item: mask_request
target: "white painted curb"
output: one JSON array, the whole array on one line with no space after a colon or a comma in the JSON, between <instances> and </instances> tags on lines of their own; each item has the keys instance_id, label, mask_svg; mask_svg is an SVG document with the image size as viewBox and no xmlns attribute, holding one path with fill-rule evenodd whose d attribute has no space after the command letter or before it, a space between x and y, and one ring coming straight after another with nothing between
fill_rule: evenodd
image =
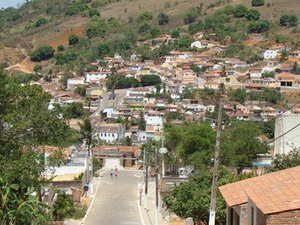
<instances>
[{"instance_id":1,"label":"white painted curb","mask_svg":"<svg viewBox=\"0 0 300 225\"><path fill-rule=\"evenodd\" d=\"M105 172L106 174L106 170L102 172L99 176L97 186L95 192L94 192L91 204L90 204L88 209L87 210L85 215L81 223L79 224L84 225L88 215L94 203L96 194L98 190L100 183L100 179Z\"/></svg>"}]
</instances>

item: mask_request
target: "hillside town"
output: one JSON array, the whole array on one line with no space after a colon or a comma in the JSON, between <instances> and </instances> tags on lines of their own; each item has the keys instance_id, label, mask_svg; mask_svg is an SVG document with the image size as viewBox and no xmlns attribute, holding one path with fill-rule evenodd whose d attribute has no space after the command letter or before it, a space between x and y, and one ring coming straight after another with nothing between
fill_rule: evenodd
<instances>
[{"instance_id":1,"label":"hillside town","mask_svg":"<svg viewBox=\"0 0 300 225\"><path fill-rule=\"evenodd\" d=\"M298 12L292 0L285 9L282 2L262 0L240 1L161 1L158 5L128 0L63 0L57 1L30 0L18 5L0 9L0 221L1 225L164 225L300 225L300 52Z\"/></svg>"}]
</instances>

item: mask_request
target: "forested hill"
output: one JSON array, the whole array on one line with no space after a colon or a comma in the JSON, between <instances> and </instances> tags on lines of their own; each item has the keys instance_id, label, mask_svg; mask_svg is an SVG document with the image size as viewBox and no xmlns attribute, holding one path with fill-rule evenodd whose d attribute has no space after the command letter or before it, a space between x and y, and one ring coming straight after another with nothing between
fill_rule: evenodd
<instances>
[{"instance_id":1,"label":"forested hill","mask_svg":"<svg viewBox=\"0 0 300 225\"><path fill-rule=\"evenodd\" d=\"M81 44L82 48L78 47L78 51L84 47L86 49L92 49L99 46L102 42L123 40L125 36L128 39L146 40L171 31L179 29L188 31L189 26L199 21L204 21L213 14L217 15L219 10L227 7L228 13L239 4L243 4L249 10L256 11L252 16L256 17L258 12L261 20L266 20L271 22L270 34L281 33L290 35L296 42L299 38L298 33L299 28L285 29L290 26L280 27L280 18L284 15L290 16L293 15L299 17L300 11L298 1L292 0L237 0L233 1L229 0L157 0L153 1L141 0L40 0L28 0L20 9L10 8L0 10L0 63L6 63L11 66L18 63L21 68L23 66L29 69L34 67L28 57L35 48L42 45L49 45L56 49L61 45L68 48L69 42L68 37L73 34L82 39ZM233 24L235 30L243 27L244 18L237 24L236 20L231 20L228 24ZM95 57L93 52L87 52L83 57L85 61L89 61ZM125 50L132 48L129 46L124 46ZM258 3L253 6L253 1ZM241 30L243 33L248 31Z\"/></svg>"}]
</instances>

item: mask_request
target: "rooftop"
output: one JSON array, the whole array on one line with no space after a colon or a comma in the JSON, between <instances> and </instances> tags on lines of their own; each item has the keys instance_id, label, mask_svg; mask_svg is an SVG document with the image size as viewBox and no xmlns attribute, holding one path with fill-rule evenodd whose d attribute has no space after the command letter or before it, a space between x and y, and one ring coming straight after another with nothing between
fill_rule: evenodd
<instances>
[{"instance_id":1,"label":"rooftop","mask_svg":"<svg viewBox=\"0 0 300 225\"><path fill-rule=\"evenodd\" d=\"M223 196L229 207L231 207L242 204L248 202L249 197L261 211L265 214L271 214L298 209L300 209L300 166L295 167L268 174L263 175L229 184L219 187L220 191Z\"/></svg>"}]
</instances>

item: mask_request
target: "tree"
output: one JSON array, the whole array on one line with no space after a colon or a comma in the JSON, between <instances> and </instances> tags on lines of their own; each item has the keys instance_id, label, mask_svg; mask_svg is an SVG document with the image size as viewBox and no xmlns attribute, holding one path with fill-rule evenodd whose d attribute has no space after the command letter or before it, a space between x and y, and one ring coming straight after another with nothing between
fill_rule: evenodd
<instances>
[{"instance_id":1,"label":"tree","mask_svg":"<svg viewBox=\"0 0 300 225\"><path fill-rule=\"evenodd\" d=\"M74 45L78 43L79 41L79 37L77 35L73 34L71 35L70 35L68 39L69 45Z\"/></svg>"},{"instance_id":2,"label":"tree","mask_svg":"<svg viewBox=\"0 0 300 225\"><path fill-rule=\"evenodd\" d=\"M273 71L266 71L262 73L262 77L265 78L274 78L275 76L275 72Z\"/></svg>"},{"instance_id":3,"label":"tree","mask_svg":"<svg viewBox=\"0 0 300 225\"><path fill-rule=\"evenodd\" d=\"M252 6L260 6L264 5L264 0L252 0L251 3Z\"/></svg>"},{"instance_id":4,"label":"tree","mask_svg":"<svg viewBox=\"0 0 300 225\"><path fill-rule=\"evenodd\" d=\"M162 83L161 82L161 78L157 75L143 75L140 77L140 81L143 87L144 86L150 86L158 84Z\"/></svg>"},{"instance_id":5,"label":"tree","mask_svg":"<svg viewBox=\"0 0 300 225\"><path fill-rule=\"evenodd\" d=\"M33 51L30 56L32 61L38 62L43 60L47 60L53 57L54 53L55 50L50 46L46 45L45 45L43 46L42 46Z\"/></svg>"},{"instance_id":6,"label":"tree","mask_svg":"<svg viewBox=\"0 0 300 225\"><path fill-rule=\"evenodd\" d=\"M154 38L155 38L159 36L160 32L160 30L156 28L152 28L150 31L150 33L153 39Z\"/></svg>"},{"instance_id":7,"label":"tree","mask_svg":"<svg viewBox=\"0 0 300 225\"><path fill-rule=\"evenodd\" d=\"M260 12L254 9L249 9L251 10L248 10L245 16L246 19L251 20L258 20L260 17Z\"/></svg>"},{"instance_id":8,"label":"tree","mask_svg":"<svg viewBox=\"0 0 300 225\"><path fill-rule=\"evenodd\" d=\"M104 37L106 33L106 25L107 27L105 20L101 18L97 17L91 19L91 22L88 23L86 27L86 33L88 37L88 38L99 37Z\"/></svg>"},{"instance_id":9,"label":"tree","mask_svg":"<svg viewBox=\"0 0 300 225\"><path fill-rule=\"evenodd\" d=\"M297 25L298 21L298 17L294 15L284 15L280 17L280 24L281 26L285 26L292 27Z\"/></svg>"},{"instance_id":10,"label":"tree","mask_svg":"<svg viewBox=\"0 0 300 225\"><path fill-rule=\"evenodd\" d=\"M161 12L158 17L158 24L160 25L164 25L169 23L169 19L168 15L163 12Z\"/></svg>"},{"instance_id":11,"label":"tree","mask_svg":"<svg viewBox=\"0 0 300 225\"><path fill-rule=\"evenodd\" d=\"M138 16L137 21L138 22L145 22L149 21L153 19L153 16L151 12L147 12L147 11L142 13Z\"/></svg>"},{"instance_id":12,"label":"tree","mask_svg":"<svg viewBox=\"0 0 300 225\"><path fill-rule=\"evenodd\" d=\"M87 148L88 154L89 155L91 154L90 150L91 150L92 141L93 137L93 130L91 122L89 118L85 118L82 123L79 123L80 128L81 140L84 141Z\"/></svg>"},{"instance_id":13,"label":"tree","mask_svg":"<svg viewBox=\"0 0 300 225\"><path fill-rule=\"evenodd\" d=\"M256 20L258 21L254 21L250 22L249 26L248 27L248 31L251 33L261 33L266 31L269 30L270 26L270 22L266 20Z\"/></svg>"},{"instance_id":14,"label":"tree","mask_svg":"<svg viewBox=\"0 0 300 225\"><path fill-rule=\"evenodd\" d=\"M277 154L274 159L270 167L267 167L266 170L268 172L274 172L285 169L293 167L298 166L300 165L300 149L296 149L296 148L286 154Z\"/></svg>"},{"instance_id":15,"label":"tree","mask_svg":"<svg viewBox=\"0 0 300 225\"><path fill-rule=\"evenodd\" d=\"M207 123L202 123L200 124L187 124L177 127L171 125L165 128L166 138L166 146L170 152L173 152L181 161L185 165L191 164L200 169L211 165L211 159L213 155L213 151L215 139L215 134L211 126Z\"/></svg>"},{"instance_id":16,"label":"tree","mask_svg":"<svg viewBox=\"0 0 300 225\"><path fill-rule=\"evenodd\" d=\"M69 118L67 119L73 118L77 118L83 115L83 104L81 103L71 103L67 105L63 108L63 114L64 118Z\"/></svg>"},{"instance_id":17,"label":"tree","mask_svg":"<svg viewBox=\"0 0 300 225\"><path fill-rule=\"evenodd\" d=\"M245 89L237 88L239 89L232 90L232 92L230 94L231 99L235 101L239 102L243 104L246 101L247 97L247 93Z\"/></svg>"},{"instance_id":18,"label":"tree","mask_svg":"<svg viewBox=\"0 0 300 225\"><path fill-rule=\"evenodd\" d=\"M195 23L189 24L188 29L188 30L190 34L194 34L198 32L203 30L203 23L204 22L200 21Z\"/></svg>"},{"instance_id":19,"label":"tree","mask_svg":"<svg viewBox=\"0 0 300 225\"><path fill-rule=\"evenodd\" d=\"M70 16L75 15L79 13L89 9L88 5L80 1L76 1L72 2L67 8L66 11L66 15Z\"/></svg>"},{"instance_id":20,"label":"tree","mask_svg":"<svg viewBox=\"0 0 300 225\"><path fill-rule=\"evenodd\" d=\"M36 85L20 85L13 79L3 74L0 74L0 86L2 87L0 91L0 177L0 210L1 224L14 224L18 225L43 224L50 224L50 217L51 207L41 202L41 189L49 184L49 180L44 177L46 166L45 155L43 152L43 146L48 145L52 145L61 146L62 142L70 135L70 129L64 119L59 119L58 114L54 111L48 111L48 104L50 97L47 93L43 92L41 87ZM55 154L47 158L47 167L53 169L53 166L58 166L63 163L62 152L56 152Z\"/></svg>"},{"instance_id":21,"label":"tree","mask_svg":"<svg viewBox=\"0 0 300 225\"><path fill-rule=\"evenodd\" d=\"M187 24L193 23L195 22L197 17L200 15L200 11L196 8L190 8L185 15L184 19L184 23Z\"/></svg>"},{"instance_id":22,"label":"tree","mask_svg":"<svg viewBox=\"0 0 300 225\"><path fill-rule=\"evenodd\" d=\"M128 136L126 136L124 140L124 145L129 146L133 145L132 144L132 139Z\"/></svg>"},{"instance_id":23,"label":"tree","mask_svg":"<svg viewBox=\"0 0 300 225\"><path fill-rule=\"evenodd\" d=\"M69 52L65 51L67 52L59 52L59 53L55 55L56 63L56 65L61 65L69 63L69 62L77 60L78 57L77 53L73 52Z\"/></svg>"},{"instance_id":24,"label":"tree","mask_svg":"<svg viewBox=\"0 0 300 225\"><path fill-rule=\"evenodd\" d=\"M222 151L221 150L222 156L222 164L229 166L235 167L237 171L237 174L240 174L245 167L252 167L252 163L257 158L257 154L266 153L268 149L266 145L258 140L257 138L260 134L259 128L256 124L252 122L238 121L233 121L231 124L223 134L223 140L221 145Z\"/></svg>"},{"instance_id":25,"label":"tree","mask_svg":"<svg viewBox=\"0 0 300 225\"><path fill-rule=\"evenodd\" d=\"M209 224L210 195L211 196L212 173L207 170L202 170L197 176L193 178L188 181L175 186L170 193L167 194L163 197L163 201L168 210L183 218L192 217L195 224ZM219 186L223 185L253 176L252 174L245 176L238 177L223 167L219 168L219 175L218 184ZM226 224L226 204L224 200L219 192L217 192L216 207L216 224Z\"/></svg>"},{"instance_id":26,"label":"tree","mask_svg":"<svg viewBox=\"0 0 300 225\"><path fill-rule=\"evenodd\" d=\"M241 18L246 16L248 12L248 10L246 6L244 5L240 5L242 4L236 6L234 11L233 13L234 17Z\"/></svg>"},{"instance_id":27,"label":"tree","mask_svg":"<svg viewBox=\"0 0 300 225\"><path fill-rule=\"evenodd\" d=\"M76 87L76 89L74 91L75 93L80 95L81 97L85 97L86 93L86 87L84 86L82 87Z\"/></svg>"}]
</instances>

